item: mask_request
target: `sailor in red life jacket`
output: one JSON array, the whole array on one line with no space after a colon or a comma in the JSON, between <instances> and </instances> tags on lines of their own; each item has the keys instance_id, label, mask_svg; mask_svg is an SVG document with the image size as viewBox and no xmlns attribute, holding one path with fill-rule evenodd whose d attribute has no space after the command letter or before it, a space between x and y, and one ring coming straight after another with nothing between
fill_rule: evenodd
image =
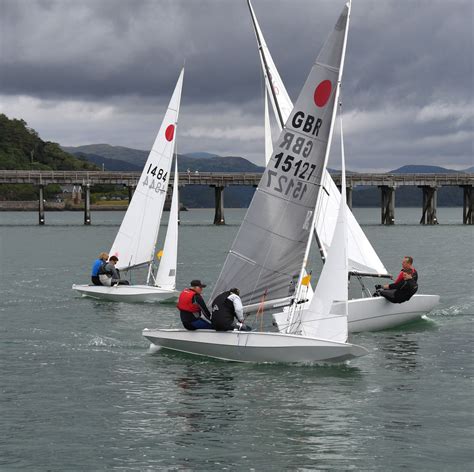
<instances>
[{"instance_id":1,"label":"sailor in red life jacket","mask_svg":"<svg viewBox=\"0 0 474 472\"><path fill-rule=\"evenodd\" d=\"M412 272L412 278L416 283L418 279L418 274L412 264L413 264L413 258L410 256L405 256L402 261L402 270L397 277L393 284L397 284L403 281L404 279L404 269L410 269ZM381 287L381 288L385 289L389 289L389 285L388 284Z\"/></svg>"},{"instance_id":2,"label":"sailor in red life jacket","mask_svg":"<svg viewBox=\"0 0 474 472\"><path fill-rule=\"evenodd\" d=\"M209 320L211 319L211 315L201 295L203 288L207 286L199 280L192 280L189 288L184 289L179 296L177 307L180 311L180 315L183 326L188 330L207 329L213 329ZM205 318L202 317L203 314Z\"/></svg>"}]
</instances>

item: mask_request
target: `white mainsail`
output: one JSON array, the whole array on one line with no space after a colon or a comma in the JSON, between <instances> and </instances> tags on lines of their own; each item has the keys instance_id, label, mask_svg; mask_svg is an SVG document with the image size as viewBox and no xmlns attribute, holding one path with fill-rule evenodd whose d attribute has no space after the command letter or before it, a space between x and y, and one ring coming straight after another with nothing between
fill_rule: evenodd
<instances>
[{"instance_id":1,"label":"white mainsail","mask_svg":"<svg viewBox=\"0 0 474 472\"><path fill-rule=\"evenodd\" d=\"M347 282L348 274L347 241L348 243L346 193L345 185L342 185L339 211L333 237L327 254L327 258L308 308L303 310L299 315L299 333L305 336L323 338L346 343L348 336L348 324L347 320L348 310L348 286ZM342 129L342 117L341 119L341 140L342 170L341 181L345 184L345 162ZM289 332L295 332L290 328Z\"/></svg>"},{"instance_id":2,"label":"white mainsail","mask_svg":"<svg viewBox=\"0 0 474 472\"><path fill-rule=\"evenodd\" d=\"M262 69L265 80L265 85L271 100L273 108L279 124L280 130L288 118L293 108L293 104L289 96L271 56L253 10L250 0L247 0L251 14L256 35Z\"/></svg>"},{"instance_id":3,"label":"white mainsail","mask_svg":"<svg viewBox=\"0 0 474 472\"><path fill-rule=\"evenodd\" d=\"M175 145L176 132L180 103L184 71L184 68L180 74L173 94L161 126L149 155L135 191L109 254L118 256L119 261L116 265L118 269L126 269L151 263L154 258L157 237L170 176L170 171Z\"/></svg>"},{"instance_id":4,"label":"white mainsail","mask_svg":"<svg viewBox=\"0 0 474 472\"><path fill-rule=\"evenodd\" d=\"M293 104L288 94L267 46L252 6L250 0L247 0L256 36L261 64L267 90L270 97L277 123L281 131L293 108ZM388 272L361 228L350 209L347 209L348 229L348 247L349 271L357 273L379 275L388 275ZM325 169L323 173L322 185L325 191L320 192L316 207L315 229L322 254L325 256L329 248L335 229L341 195L329 172Z\"/></svg>"},{"instance_id":5,"label":"white mainsail","mask_svg":"<svg viewBox=\"0 0 474 472\"><path fill-rule=\"evenodd\" d=\"M313 216L318 197L321 192L321 181L326 164L333 126L335 101L339 84L339 73L342 68L343 56L350 5L346 4L334 29L320 52L291 113L275 144L275 148L223 267L211 297L233 286L240 288L244 305L258 302L265 296L267 300L275 300L293 295L300 278L301 269L306 255L307 242L313 230Z\"/></svg>"},{"instance_id":6,"label":"white mainsail","mask_svg":"<svg viewBox=\"0 0 474 472\"><path fill-rule=\"evenodd\" d=\"M265 126L265 166L267 166L270 159L273 153L273 143L271 127L270 120L268 104L268 94L267 90L264 91L265 101L264 126Z\"/></svg>"},{"instance_id":7,"label":"white mainsail","mask_svg":"<svg viewBox=\"0 0 474 472\"><path fill-rule=\"evenodd\" d=\"M178 183L179 175L178 173L177 152L175 158L174 175L172 199L166 236L162 253L155 281L155 285L159 287L171 290L175 290L176 284L177 254L178 246L178 229L179 207L179 196Z\"/></svg>"}]
</instances>

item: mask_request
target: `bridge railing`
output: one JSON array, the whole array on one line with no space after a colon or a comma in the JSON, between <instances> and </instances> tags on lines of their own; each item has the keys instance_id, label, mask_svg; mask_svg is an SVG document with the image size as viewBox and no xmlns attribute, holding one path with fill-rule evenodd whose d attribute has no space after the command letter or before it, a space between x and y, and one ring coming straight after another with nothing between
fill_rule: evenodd
<instances>
[{"instance_id":1,"label":"bridge railing","mask_svg":"<svg viewBox=\"0 0 474 472\"><path fill-rule=\"evenodd\" d=\"M0 170L0 183L29 183L39 185L46 185L51 183L88 185L101 184L136 185L140 176L140 172L102 171L56 171L16 170ZM474 174L457 173L449 174L374 174L347 174L346 185L350 187L361 186L435 186L453 186L474 185ZM262 173L218 172L179 172L179 185L207 185L214 186L245 185L256 186L261 179ZM340 174L332 174L334 181L340 186Z\"/></svg>"}]
</instances>

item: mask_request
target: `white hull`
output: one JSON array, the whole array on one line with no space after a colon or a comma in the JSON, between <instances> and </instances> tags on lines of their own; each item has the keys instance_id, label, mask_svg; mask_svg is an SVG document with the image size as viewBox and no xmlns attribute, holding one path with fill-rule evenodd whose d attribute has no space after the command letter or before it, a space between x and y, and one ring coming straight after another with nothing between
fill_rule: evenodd
<instances>
[{"instance_id":1,"label":"white hull","mask_svg":"<svg viewBox=\"0 0 474 472\"><path fill-rule=\"evenodd\" d=\"M355 345L308 337L278 333L244 332L233 331L223 332L218 332L211 330L203 330L189 331L181 329L145 329L141 334L155 345L172 350L230 361L243 362L274 362L278 363L307 362L334 362L339 363L369 353L365 348Z\"/></svg>"},{"instance_id":2,"label":"white hull","mask_svg":"<svg viewBox=\"0 0 474 472\"><path fill-rule=\"evenodd\" d=\"M84 296L110 301L131 302L171 302L176 301L179 294L177 291L164 289L158 287L145 285L120 285L112 287L89 285L79 285L73 284L72 289Z\"/></svg>"},{"instance_id":3,"label":"white hull","mask_svg":"<svg viewBox=\"0 0 474 472\"><path fill-rule=\"evenodd\" d=\"M349 333L353 333L367 331L377 331L396 327L419 319L424 315L430 312L435 306L439 304L439 295L415 295L407 302L400 304L392 304L382 297L355 299L348 301L348 323ZM288 311L273 314L273 318L280 331L284 331L287 324Z\"/></svg>"}]
</instances>

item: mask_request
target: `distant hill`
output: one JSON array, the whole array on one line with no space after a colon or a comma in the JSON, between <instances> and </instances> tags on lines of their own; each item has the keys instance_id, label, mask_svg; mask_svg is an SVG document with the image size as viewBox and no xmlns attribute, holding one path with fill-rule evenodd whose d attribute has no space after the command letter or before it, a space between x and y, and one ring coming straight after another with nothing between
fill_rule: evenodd
<instances>
[{"instance_id":1,"label":"distant hill","mask_svg":"<svg viewBox=\"0 0 474 472\"><path fill-rule=\"evenodd\" d=\"M141 171L143 168L143 166L135 165L126 161L115 159L106 158L102 156L94 154L87 154L82 152L78 152L73 154L78 158L86 160L97 165L101 169L108 171L121 171L125 172L130 171Z\"/></svg>"},{"instance_id":2,"label":"distant hill","mask_svg":"<svg viewBox=\"0 0 474 472\"><path fill-rule=\"evenodd\" d=\"M73 154L81 153L85 155L91 154L97 156L101 156L105 158L128 162L139 167L143 167L149 153L149 151L141 150L119 146L114 146L107 144L92 144L88 145L84 145L75 147L65 146L62 148L66 151Z\"/></svg>"},{"instance_id":3,"label":"distant hill","mask_svg":"<svg viewBox=\"0 0 474 472\"><path fill-rule=\"evenodd\" d=\"M219 157L218 155L210 153L204 152L193 152L191 153L187 153L183 155L188 157L204 159L215 157Z\"/></svg>"},{"instance_id":4,"label":"distant hill","mask_svg":"<svg viewBox=\"0 0 474 472\"><path fill-rule=\"evenodd\" d=\"M463 170L462 172L467 173L474 173L474 166L472 166L468 168Z\"/></svg>"},{"instance_id":5,"label":"distant hill","mask_svg":"<svg viewBox=\"0 0 474 472\"><path fill-rule=\"evenodd\" d=\"M459 173L460 171L444 168L439 166L419 165L406 165L396 169L389 172L392 173L401 174L405 174L411 173L409 174L420 173L426 174L435 173Z\"/></svg>"},{"instance_id":6,"label":"distant hill","mask_svg":"<svg viewBox=\"0 0 474 472\"><path fill-rule=\"evenodd\" d=\"M73 147L64 147L63 149L77 156L95 163L101 166L102 162L107 170L128 170L133 171L142 169L150 152L118 146L113 146L105 144L98 144ZM192 171L207 172L262 172L264 168L260 167L241 157L233 156L222 157L214 154L198 152L200 153L189 153L178 156L178 167L180 172Z\"/></svg>"}]
</instances>

